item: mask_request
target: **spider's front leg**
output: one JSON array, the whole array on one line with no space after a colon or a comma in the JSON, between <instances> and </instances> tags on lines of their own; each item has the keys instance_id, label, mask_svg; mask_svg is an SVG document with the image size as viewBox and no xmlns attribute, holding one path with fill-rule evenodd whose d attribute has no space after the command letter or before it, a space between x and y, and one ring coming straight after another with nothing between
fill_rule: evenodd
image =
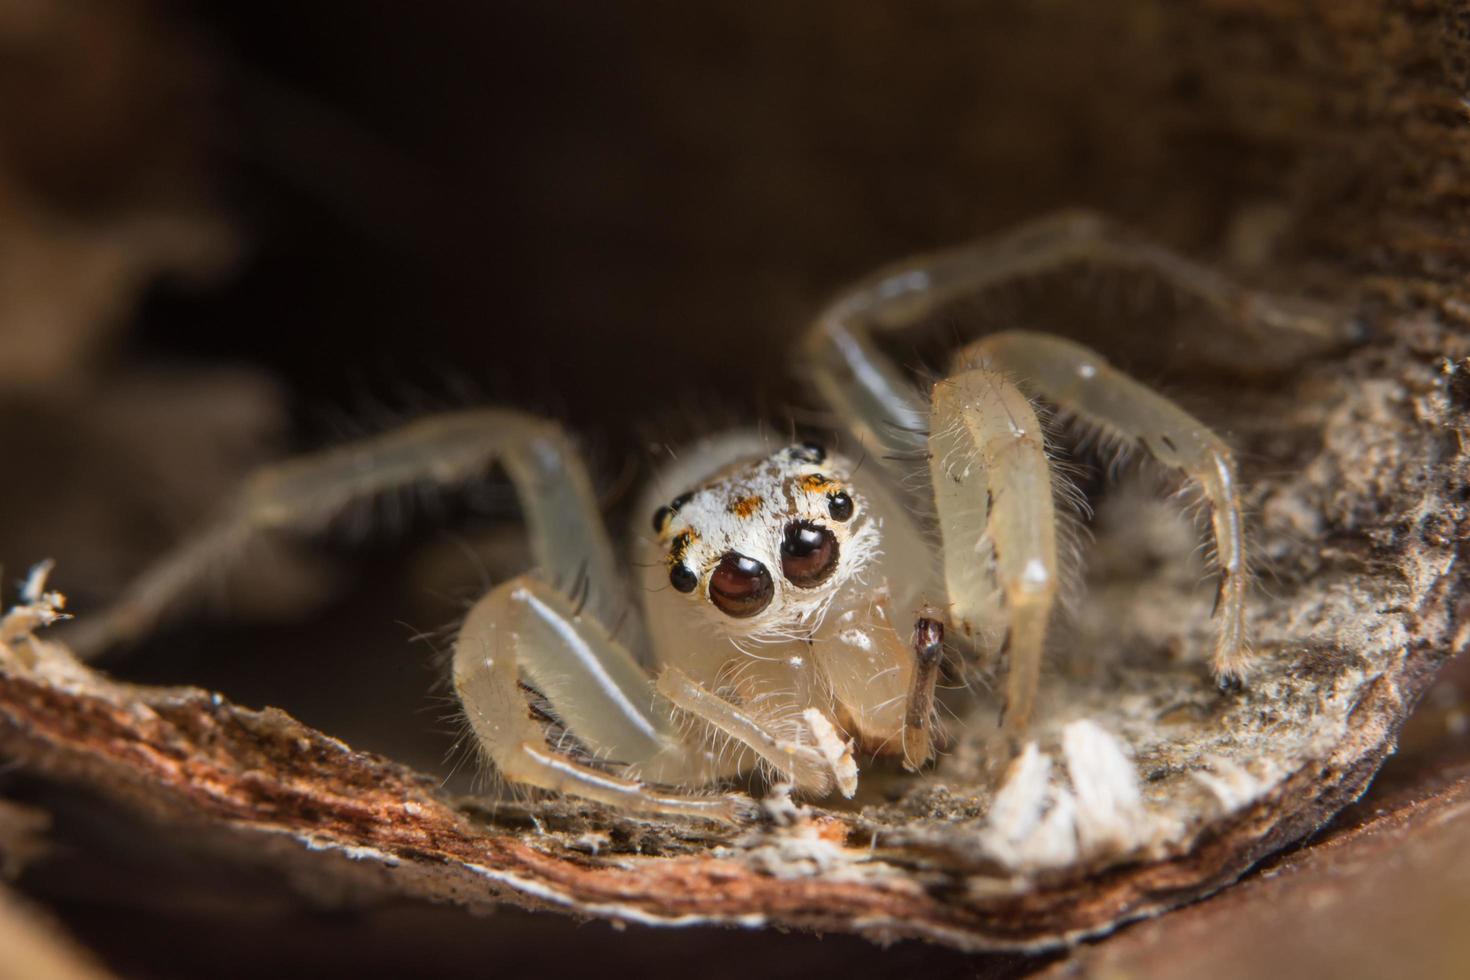
<instances>
[{"instance_id":1,"label":"spider's front leg","mask_svg":"<svg viewBox=\"0 0 1470 980\"><path fill-rule=\"evenodd\" d=\"M510 782L566 792L636 812L734 819L750 808L747 798L661 793L636 779L610 773L548 746L544 726L527 697L527 689L544 698L556 720L591 754L650 782L699 785L711 779L712 767L672 732L666 706L657 707L652 683L614 633L641 640L641 626L631 613L587 473L563 429L550 421L513 411L488 409L433 416L386 434L257 471L212 527L146 572L123 599L71 639L80 650L92 652L139 637L196 587L196 580L213 565L235 559L252 534L318 532L349 504L426 481L449 487L478 477L496 463L511 477L525 518L538 572L504 583L478 602L461 627L455 646L453 679L467 718L481 750ZM575 604L564 589L579 593Z\"/></svg>"},{"instance_id":2,"label":"spider's front leg","mask_svg":"<svg viewBox=\"0 0 1470 980\"><path fill-rule=\"evenodd\" d=\"M1026 731L1035 702L1047 628L1057 591L1056 515L1053 500L1052 477L1039 421L1027 398L1001 375L979 367L955 375L933 386L930 444L930 470L943 544L945 577L950 601L950 618L984 650L1008 652L1005 727L1014 740ZM996 636L995 625L1005 623L1005 634Z\"/></svg>"},{"instance_id":3,"label":"spider's front leg","mask_svg":"<svg viewBox=\"0 0 1470 980\"><path fill-rule=\"evenodd\" d=\"M1210 511L1219 581L1216 609L1218 624L1212 664L1221 683L1242 681L1250 654L1244 620L1248 577L1236 466L1229 448L1212 430L1165 397L1124 374L1090 348L1058 337L1022 331L1009 331L987 336L957 353L956 363L982 363L1016 378L1022 386L1126 446L1139 445L1158 462L1181 473L1201 488Z\"/></svg>"},{"instance_id":4,"label":"spider's front leg","mask_svg":"<svg viewBox=\"0 0 1470 980\"><path fill-rule=\"evenodd\" d=\"M513 783L570 794L631 812L732 821L751 816L754 804L745 796L672 793L655 789L649 783L699 785L717 777L715 760L678 737L648 675L598 621L578 611L562 593L531 577L523 576L498 586L472 609L454 644L453 683L480 749L500 774ZM585 751L582 758L548 745L544 722L534 714L526 696L528 689L543 697L550 712ZM627 775L613 775L607 767L617 768Z\"/></svg>"},{"instance_id":5,"label":"spider's front leg","mask_svg":"<svg viewBox=\"0 0 1470 980\"><path fill-rule=\"evenodd\" d=\"M586 606L607 625L627 613L626 596L619 582L613 551L601 526L590 482L563 430L552 422L512 410L482 409L431 416L382 435L256 470L210 525L145 571L113 606L73 624L65 639L84 659L142 638L224 567L240 559L251 539L264 534L318 534L350 505L424 482L451 487L482 476L491 465L499 462L514 482L529 529L535 558L544 578L567 588L580 581L587 589Z\"/></svg>"},{"instance_id":6,"label":"spider's front leg","mask_svg":"<svg viewBox=\"0 0 1470 980\"><path fill-rule=\"evenodd\" d=\"M930 415L917 388L880 349L875 338L914 326L955 301L1021 279L1079 264L1133 271L1163 282L1218 313L1222 321L1258 339L1293 339L1308 347L1326 347L1352 339L1350 324L1339 312L1314 301L1272 295L1240 285L1217 272L1131 234L1090 212L1070 211L1042 219L996 237L917 257L880 271L841 293L818 317L806 339L806 353L816 387L850 431L900 481L912 478L911 461L932 452L929 431L943 428ZM1248 655L1244 613L1247 577L1236 473L1230 453L1214 432L1167 400L1122 374L1087 348L1043 335L1007 333L980 341L963 356L964 367L985 363L1128 444L1138 443L1156 459L1198 483L1209 502L1221 579L1218 604L1219 628L1212 660L1222 682L1241 678ZM996 621L1004 590L986 589L984 568L954 569L946 555L952 597L973 606L965 621ZM988 514L989 504L973 498L967 503L951 500L945 527L1025 527ZM983 557L988 543L971 541ZM1038 507L1051 498L1037 493Z\"/></svg>"}]
</instances>

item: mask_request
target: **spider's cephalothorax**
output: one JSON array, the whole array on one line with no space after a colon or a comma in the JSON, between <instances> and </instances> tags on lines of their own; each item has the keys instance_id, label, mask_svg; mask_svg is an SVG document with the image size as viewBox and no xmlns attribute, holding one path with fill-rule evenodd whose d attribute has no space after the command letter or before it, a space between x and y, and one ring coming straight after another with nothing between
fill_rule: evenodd
<instances>
[{"instance_id":1,"label":"spider's cephalothorax","mask_svg":"<svg viewBox=\"0 0 1470 980\"><path fill-rule=\"evenodd\" d=\"M852 465L812 442L725 468L697 489L682 494L654 513L653 526L661 545L666 545L669 584L690 597L692 607L708 613L718 631L758 641L801 638L816 630L837 595L860 585L862 572L875 558L882 522L869 509L851 479Z\"/></svg>"},{"instance_id":2,"label":"spider's cephalothorax","mask_svg":"<svg viewBox=\"0 0 1470 980\"><path fill-rule=\"evenodd\" d=\"M1213 666L1220 679L1239 679L1246 664L1246 571L1236 472L1230 452L1208 427L1078 343L1028 331L993 334L961 348L940 380L920 385L883 354L879 339L998 284L1083 261L1155 275L1230 321L1264 332L1330 335L1321 309L1248 291L1172 253L1117 232L1093 215L1067 214L1020 229L1009 236L912 259L852 286L824 308L800 346L805 384L830 410L864 468L814 443L772 449L752 431L711 437L676 454L644 497L629 547L630 577L603 527L594 487L569 438L553 423L512 411L483 410L429 418L373 440L267 469L254 477L215 527L154 569L74 643L90 650L138 636L209 567L235 554L248 531L317 528L350 501L431 478L446 484L472 479L497 462L516 484L538 567L495 587L474 606L459 630L452 666L455 689L479 748L509 782L569 793L635 812L731 819L749 810L749 797L700 793L760 766L812 796L857 787L854 749L898 756L912 769L930 758L933 690L946 631L1006 662L1005 728L1012 746L1029 725L1059 575L1052 467L1031 399L1047 402L1120 444L1135 447L1197 486L1209 508L1219 581ZM547 715L588 751L573 758L547 742ZM935 528L920 534L913 514L932 516Z\"/></svg>"}]
</instances>

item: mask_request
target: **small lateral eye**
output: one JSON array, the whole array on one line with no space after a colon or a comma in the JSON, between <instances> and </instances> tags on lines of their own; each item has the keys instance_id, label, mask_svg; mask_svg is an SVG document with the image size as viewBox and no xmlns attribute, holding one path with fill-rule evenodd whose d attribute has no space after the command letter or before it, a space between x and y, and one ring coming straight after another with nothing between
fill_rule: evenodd
<instances>
[{"instance_id":1,"label":"small lateral eye","mask_svg":"<svg viewBox=\"0 0 1470 980\"><path fill-rule=\"evenodd\" d=\"M801 588L812 588L826 581L836 569L839 551L835 537L829 529L800 520L786 525L781 548L783 575L794 585Z\"/></svg>"},{"instance_id":2,"label":"small lateral eye","mask_svg":"<svg viewBox=\"0 0 1470 980\"><path fill-rule=\"evenodd\" d=\"M852 499L845 491L838 491L828 495L828 512L832 519L843 523L852 517L854 507Z\"/></svg>"},{"instance_id":3,"label":"small lateral eye","mask_svg":"<svg viewBox=\"0 0 1470 980\"><path fill-rule=\"evenodd\" d=\"M725 554L710 576L709 593L711 601L720 611L733 618L747 618L762 612L772 600L774 588L770 574L764 565L756 560L732 551Z\"/></svg>"},{"instance_id":4,"label":"small lateral eye","mask_svg":"<svg viewBox=\"0 0 1470 980\"><path fill-rule=\"evenodd\" d=\"M677 496L668 505L660 506L655 512L652 521L653 531L661 534L674 514L690 501L694 495L694 491L688 491Z\"/></svg>"},{"instance_id":5,"label":"small lateral eye","mask_svg":"<svg viewBox=\"0 0 1470 980\"><path fill-rule=\"evenodd\" d=\"M678 591L684 593L690 593L697 587L698 579L696 575L688 566L681 563L673 566L670 570L670 583Z\"/></svg>"},{"instance_id":6,"label":"small lateral eye","mask_svg":"<svg viewBox=\"0 0 1470 980\"><path fill-rule=\"evenodd\" d=\"M795 447L791 452L794 457L808 463L819 464L826 459L826 448L814 441L806 441Z\"/></svg>"}]
</instances>

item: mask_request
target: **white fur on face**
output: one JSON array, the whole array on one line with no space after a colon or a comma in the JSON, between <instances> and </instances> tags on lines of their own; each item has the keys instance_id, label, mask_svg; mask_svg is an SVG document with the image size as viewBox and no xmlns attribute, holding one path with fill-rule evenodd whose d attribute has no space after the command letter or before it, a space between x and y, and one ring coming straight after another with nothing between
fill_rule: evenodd
<instances>
[{"instance_id":1,"label":"white fur on face","mask_svg":"<svg viewBox=\"0 0 1470 980\"><path fill-rule=\"evenodd\" d=\"M851 464L840 456L828 455L819 463L805 447L790 447L760 459L734 464L715 474L662 522L658 539L668 547L669 568L682 563L696 575L699 583L686 598L720 633L757 642L785 640L808 635L818 626L831 600L876 557L881 530L879 521L868 514L863 500L851 483ZM710 573L730 551L763 563L771 577L775 592L769 605L760 613L744 619L727 616L713 605L708 594ZM782 575L781 547L787 526L796 520L831 530L838 547L838 562L832 576L813 588L798 588ZM852 515L842 522L830 514L831 498L843 492L852 500Z\"/></svg>"}]
</instances>

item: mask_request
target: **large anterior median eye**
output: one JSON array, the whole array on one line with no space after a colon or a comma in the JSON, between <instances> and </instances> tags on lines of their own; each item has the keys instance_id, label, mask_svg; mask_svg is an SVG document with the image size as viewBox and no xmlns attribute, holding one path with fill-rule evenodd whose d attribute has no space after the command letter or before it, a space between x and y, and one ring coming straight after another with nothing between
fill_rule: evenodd
<instances>
[{"instance_id":1,"label":"large anterior median eye","mask_svg":"<svg viewBox=\"0 0 1470 980\"><path fill-rule=\"evenodd\" d=\"M838 545L832 531L809 522L800 521L788 524L785 529L781 549L783 575L794 585L804 588L815 587L828 579L836 568L838 557Z\"/></svg>"},{"instance_id":2,"label":"large anterior median eye","mask_svg":"<svg viewBox=\"0 0 1470 980\"><path fill-rule=\"evenodd\" d=\"M709 598L719 610L733 618L744 618L756 615L768 606L773 596L774 590L772 579L766 567L756 560L732 551L725 554L709 578Z\"/></svg>"}]
</instances>

